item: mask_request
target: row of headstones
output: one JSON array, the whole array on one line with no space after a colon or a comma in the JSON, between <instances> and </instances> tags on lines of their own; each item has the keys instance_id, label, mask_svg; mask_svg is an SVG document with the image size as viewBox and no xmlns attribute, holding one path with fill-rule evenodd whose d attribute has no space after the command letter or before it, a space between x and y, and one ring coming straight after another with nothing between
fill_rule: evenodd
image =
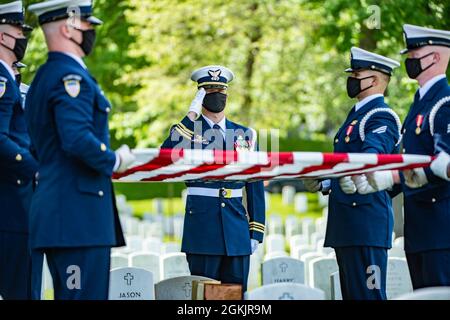
<instances>
[{"instance_id":1,"label":"row of headstones","mask_svg":"<svg viewBox=\"0 0 450 320\"><path fill-rule=\"evenodd\" d=\"M265 238L265 243L266 253L285 251L286 244L289 244L291 256L295 256L295 252L299 251L301 252L317 250L321 251L325 237L327 221L327 207L323 211L323 216L314 220L310 218L305 218L301 219L294 215L290 215L285 219L284 226L282 217L278 215L272 215L267 218L267 224L268 234ZM391 239L395 239L392 244L392 248L390 251L390 256L395 257L405 257L403 249L404 241L403 237L396 239L394 232Z\"/></svg>"},{"instance_id":2,"label":"row of headstones","mask_svg":"<svg viewBox=\"0 0 450 320\"><path fill-rule=\"evenodd\" d=\"M126 236L126 245L127 246L113 249L113 253L124 253L126 254L139 251L146 251L151 252L157 254L165 254L169 253L180 252L181 247L179 242L163 242L160 238L154 237L150 237L144 238L140 236Z\"/></svg>"},{"instance_id":3,"label":"row of headstones","mask_svg":"<svg viewBox=\"0 0 450 320\"><path fill-rule=\"evenodd\" d=\"M184 276L188 276L191 275L185 253L171 253L161 256L153 253L143 252L136 252L138 253L133 253L128 256L115 256L112 253L111 264L111 270L133 267L130 269L143 270L148 273L141 273L144 275L151 272L151 287L155 283L168 279ZM44 295L46 291L54 289L51 275L47 263L46 259L44 259L43 270L42 292Z\"/></svg>"},{"instance_id":4,"label":"row of headstones","mask_svg":"<svg viewBox=\"0 0 450 320\"><path fill-rule=\"evenodd\" d=\"M326 255L319 253L305 253L299 260L291 257L277 257L266 260L260 265L257 257L252 257L251 262L248 288L253 289L259 287L259 283L256 283L257 279L252 275L261 272L261 278L262 286L278 283L296 283L303 284L310 287L322 290L326 299L333 299L337 300L341 299L339 278L338 273L338 266L333 253ZM390 258L388 259L387 280L387 295L389 299L412 291L412 286L407 264L406 259L402 258Z\"/></svg>"},{"instance_id":5,"label":"row of headstones","mask_svg":"<svg viewBox=\"0 0 450 320\"><path fill-rule=\"evenodd\" d=\"M250 300L330 300L342 300L340 288L339 274L337 270L336 260L331 258L317 258L310 261L310 276L312 284L305 284L301 278L303 264L291 258L279 258L272 261L267 261L263 268L263 277L270 278L271 282L263 286L245 293L245 299ZM141 268L128 267L111 270L109 300L190 300L192 293L192 280L207 280L207 278L196 276L184 276L172 278L155 283L152 272ZM412 287L409 279L409 275L406 260L398 258L389 258L387 280L387 299L393 299L412 293Z\"/></svg>"},{"instance_id":6,"label":"row of headstones","mask_svg":"<svg viewBox=\"0 0 450 320\"><path fill-rule=\"evenodd\" d=\"M275 213L267 215L266 227L268 235L284 235L288 241L289 241L292 236L301 234L305 236L309 241L312 236L316 232L320 234L325 234L326 229L327 213L328 209L324 208L322 217L316 219L308 218L301 218L295 215L288 215L283 223L283 217Z\"/></svg>"},{"instance_id":7,"label":"row of headstones","mask_svg":"<svg viewBox=\"0 0 450 320\"><path fill-rule=\"evenodd\" d=\"M184 216L179 214L172 216L166 216L154 214L144 214L143 220L132 216L124 215L120 215L121 223L125 234L146 237L156 237L162 239L165 235L172 236L176 239L182 239L184 220Z\"/></svg>"},{"instance_id":8,"label":"row of headstones","mask_svg":"<svg viewBox=\"0 0 450 320\"><path fill-rule=\"evenodd\" d=\"M282 203L285 205L294 205L295 211L298 213L304 213L308 211L308 199L306 193L297 193L295 186L284 186L282 189ZM328 196L325 196L318 192L318 203L320 207L324 207L328 205Z\"/></svg>"},{"instance_id":9,"label":"row of headstones","mask_svg":"<svg viewBox=\"0 0 450 320\"><path fill-rule=\"evenodd\" d=\"M199 276L185 276L173 278L161 281L155 284L152 272L139 268L121 268L112 270L110 275L109 300L192 300L192 282L196 280L213 280L208 278ZM322 290L308 287L302 284L294 283L278 283L265 286L245 293L244 298L248 300L325 300L325 294Z\"/></svg>"},{"instance_id":10,"label":"row of headstones","mask_svg":"<svg viewBox=\"0 0 450 320\"><path fill-rule=\"evenodd\" d=\"M150 252L142 251L140 252L134 252L127 255L118 253L113 253L111 256L111 270L114 269L124 267L137 267L145 269L152 272L154 275L153 279L157 282L161 280L186 275L190 275L190 273L185 253L178 252L160 255Z\"/></svg>"}]
</instances>

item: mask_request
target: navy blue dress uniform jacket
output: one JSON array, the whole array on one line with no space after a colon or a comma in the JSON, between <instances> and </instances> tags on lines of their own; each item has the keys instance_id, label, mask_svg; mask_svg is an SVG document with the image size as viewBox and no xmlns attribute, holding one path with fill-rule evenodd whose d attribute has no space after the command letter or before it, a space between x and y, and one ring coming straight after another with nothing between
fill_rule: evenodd
<instances>
[{"instance_id":1,"label":"navy blue dress uniform jacket","mask_svg":"<svg viewBox=\"0 0 450 320\"><path fill-rule=\"evenodd\" d=\"M425 171L429 183L423 187L416 189L411 189L403 185L405 213L405 252L412 253L441 249L450 249L450 183L434 175L429 167ZM450 87L446 79L442 79L431 87L421 100L419 97L419 92L417 92L413 103L403 125L403 152L409 154L435 155L441 151L450 152L450 101L441 107L434 117L434 137L430 131L430 112L434 105L444 97L450 96ZM424 117L420 129L420 133L416 135L418 114Z\"/></svg>"},{"instance_id":2,"label":"navy blue dress uniform jacket","mask_svg":"<svg viewBox=\"0 0 450 320\"><path fill-rule=\"evenodd\" d=\"M246 198L246 208L243 204L243 197L230 198L189 195L187 198L182 245L182 251L191 254L219 255L236 256L251 255L250 238L255 239L262 243L265 229L265 211L264 188L262 180L257 182L186 182L187 187L238 189L245 188ZM202 115L196 122L197 126L201 125L201 132L194 131L195 123L186 117L178 124L172 127L171 134L164 142L161 148L172 148L181 149L198 148L202 149L211 148L210 143L213 143L213 138L209 139L206 131L211 128ZM238 132L246 132L245 141L252 141L254 137L249 129L226 119L227 139L237 142L239 136ZM237 134L231 134L230 129ZM226 147L222 144L222 148Z\"/></svg>"},{"instance_id":3,"label":"navy blue dress uniform jacket","mask_svg":"<svg viewBox=\"0 0 450 320\"><path fill-rule=\"evenodd\" d=\"M363 195L357 193L349 195L344 193L339 186L339 179L331 179L331 192L329 198L329 210L325 246L334 247L363 246L369 246L387 248L391 248L393 225L393 213L391 197L386 191ZM343 125L339 130L334 140L334 152L341 153L368 153L385 154L398 153L397 145L400 139L399 126L393 115L386 112L376 112L370 117L365 126L365 140L362 141L359 132L359 127L365 115L376 108L389 108L382 97L378 97L363 106L357 111L353 108ZM354 128L347 138L347 129L353 122Z\"/></svg>"},{"instance_id":4,"label":"navy blue dress uniform jacket","mask_svg":"<svg viewBox=\"0 0 450 320\"><path fill-rule=\"evenodd\" d=\"M111 177L116 157L109 147L108 114L112 107L104 96L95 79L75 59L61 52L50 52L46 63L40 67L30 87L26 101L26 119L39 163L39 174L37 184L30 211L30 239L32 248L107 246L123 245L123 236L116 209Z\"/></svg>"},{"instance_id":5,"label":"navy blue dress uniform jacket","mask_svg":"<svg viewBox=\"0 0 450 320\"><path fill-rule=\"evenodd\" d=\"M28 211L32 193L32 181L37 170L37 163L30 150L30 141L26 125L20 90L16 81L8 71L3 64L0 64L0 207L0 232L28 233Z\"/></svg>"}]
</instances>

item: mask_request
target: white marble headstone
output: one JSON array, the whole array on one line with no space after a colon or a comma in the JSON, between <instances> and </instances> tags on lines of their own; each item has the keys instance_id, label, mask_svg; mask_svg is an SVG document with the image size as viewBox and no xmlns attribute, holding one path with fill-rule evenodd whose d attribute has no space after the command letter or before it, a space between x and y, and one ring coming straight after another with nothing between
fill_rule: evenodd
<instances>
[{"instance_id":1,"label":"white marble headstone","mask_svg":"<svg viewBox=\"0 0 450 320\"><path fill-rule=\"evenodd\" d=\"M192 282L195 280L214 280L209 278L200 276L182 276L161 281L155 285L155 292L156 300L192 300Z\"/></svg>"},{"instance_id":2,"label":"white marble headstone","mask_svg":"<svg viewBox=\"0 0 450 320\"><path fill-rule=\"evenodd\" d=\"M111 256L110 267L111 271L113 269L125 267L128 267L128 255L121 253L112 253Z\"/></svg>"},{"instance_id":3,"label":"white marble headstone","mask_svg":"<svg viewBox=\"0 0 450 320\"><path fill-rule=\"evenodd\" d=\"M129 266L133 267L142 268L152 272L153 274L153 278L155 283L159 281L160 275L160 256L156 254L149 252L141 251L143 252L139 252L133 253L128 256L129 262Z\"/></svg>"},{"instance_id":4,"label":"white marble headstone","mask_svg":"<svg viewBox=\"0 0 450 320\"><path fill-rule=\"evenodd\" d=\"M335 272L330 275L331 294L331 300L342 300L342 296L341 287L340 283L339 272Z\"/></svg>"},{"instance_id":5,"label":"white marble headstone","mask_svg":"<svg viewBox=\"0 0 450 320\"><path fill-rule=\"evenodd\" d=\"M155 300L153 275L151 271L139 268L128 267L124 268L113 269L110 273L109 296L109 300Z\"/></svg>"},{"instance_id":6,"label":"white marble headstone","mask_svg":"<svg viewBox=\"0 0 450 320\"><path fill-rule=\"evenodd\" d=\"M285 233L287 241L291 241L290 240L294 235L298 235L302 233L302 228L301 223L299 218L291 215L286 218L285 223Z\"/></svg>"},{"instance_id":7,"label":"white marble headstone","mask_svg":"<svg viewBox=\"0 0 450 320\"><path fill-rule=\"evenodd\" d=\"M327 301L331 299L331 290L330 277L333 273L338 271L338 267L336 259L330 258L316 258L310 262L309 270L310 274L309 278L312 285L312 287L322 289L325 293Z\"/></svg>"},{"instance_id":8,"label":"white marble headstone","mask_svg":"<svg viewBox=\"0 0 450 320\"><path fill-rule=\"evenodd\" d=\"M268 233L269 235L278 234L283 234L283 222L281 216L280 216L277 214L273 214L268 217L267 224Z\"/></svg>"},{"instance_id":9,"label":"white marble headstone","mask_svg":"<svg viewBox=\"0 0 450 320\"><path fill-rule=\"evenodd\" d=\"M291 186L287 185L282 188L282 201L284 205L290 205L294 204L294 199L296 192L296 188L293 186Z\"/></svg>"},{"instance_id":10,"label":"white marble headstone","mask_svg":"<svg viewBox=\"0 0 450 320\"><path fill-rule=\"evenodd\" d=\"M181 246L179 243L175 242L167 242L162 245L162 254L175 253L180 252L181 250Z\"/></svg>"},{"instance_id":11,"label":"white marble headstone","mask_svg":"<svg viewBox=\"0 0 450 320\"><path fill-rule=\"evenodd\" d=\"M323 291L318 289L311 288L302 284L292 283L278 283L264 286L245 293L245 300L324 300L325 296Z\"/></svg>"},{"instance_id":12,"label":"white marble headstone","mask_svg":"<svg viewBox=\"0 0 450 320\"><path fill-rule=\"evenodd\" d=\"M300 260L288 257L282 257L266 260L262 265L262 281L263 285L275 283L281 283L285 282L296 283L300 283L304 284L304 263Z\"/></svg>"},{"instance_id":13,"label":"white marble headstone","mask_svg":"<svg viewBox=\"0 0 450 320\"><path fill-rule=\"evenodd\" d=\"M315 259L323 256L321 253L317 252L308 252L310 253L305 253L300 255L300 260L304 262L305 270L305 284L311 286L312 286L310 279L310 270L309 272L310 266L310 262Z\"/></svg>"},{"instance_id":14,"label":"white marble headstone","mask_svg":"<svg viewBox=\"0 0 450 320\"><path fill-rule=\"evenodd\" d=\"M273 234L269 235L265 238L266 250L267 253L283 251L285 251L285 239L283 235L276 234Z\"/></svg>"},{"instance_id":15,"label":"white marble headstone","mask_svg":"<svg viewBox=\"0 0 450 320\"><path fill-rule=\"evenodd\" d=\"M160 279L163 280L171 278L190 275L190 272L188 264L185 253L171 253L161 256L160 261L161 276Z\"/></svg>"},{"instance_id":16,"label":"white marble headstone","mask_svg":"<svg viewBox=\"0 0 450 320\"><path fill-rule=\"evenodd\" d=\"M290 242L290 249L295 248L301 245L308 245L309 243L308 237L307 236L302 234L298 234L291 237Z\"/></svg>"},{"instance_id":17,"label":"white marble headstone","mask_svg":"<svg viewBox=\"0 0 450 320\"><path fill-rule=\"evenodd\" d=\"M406 259L400 258L388 258L387 277L386 291L388 299L392 299L396 297L413 291L410 275Z\"/></svg>"},{"instance_id":18,"label":"white marble headstone","mask_svg":"<svg viewBox=\"0 0 450 320\"><path fill-rule=\"evenodd\" d=\"M301 255L308 253L315 252L316 252L316 248L314 246L308 245L299 245L299 246L292 248L291 247L290 256L296 259L300 259Z\"/></svg>"},{"instance_id":19,"label":"white marble headstone","mask_svg":"<svg viewBox=\"0 0 450 320\"><path fill-rule=\"evenodd\" d=\"M254 254L250 256L250 262L248 279L247 284L247 290L251 290L256 288L260 286L261 280L261 258L256 254Z\"/></svg>"},{"instance_id":20,"label":"white marble headstone","mask_svg":"<svg viewBox=\"0 0 450 320\"><path fill-rule=\"evenodd\" d=\"M162 245L162 241L158 238L154 237L150 237L145 239L144 238L143 246L143 250L146 251L151 252L156 254L160 254L161 253Z\"/></svg>"},{"instance_id":21,"label":"white marble headstone","mask_svg":"<svg viewBox=\"0 0 450 320\"><path fill-rule=\"evenodd\" d=\"M306 213L308 210L308 202L307 195L303 193L299 193L295 195L295 200L294 198L295 204L295 211L299 213Z\"/></svg>"}]
</instances>

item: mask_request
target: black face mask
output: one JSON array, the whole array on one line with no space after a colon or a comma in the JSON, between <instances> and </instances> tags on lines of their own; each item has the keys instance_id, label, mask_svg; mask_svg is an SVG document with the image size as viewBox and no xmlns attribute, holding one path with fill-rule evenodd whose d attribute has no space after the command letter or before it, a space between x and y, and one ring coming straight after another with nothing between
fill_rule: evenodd
<instances>
[{"instance_id":1,"label":"black face mask","mask_svg":"<svg viewBox=\"0 0 450 320\"><path fill-rule=\"evenodd\" d=\"M21 61L24 58L28 43L28 39L26 38L16 38L13 36L7 33L3 33L6 35L14 39L15 39L15 43L14 48L11 49L11 48L4 46L13 52L17 60L17 61Z\"/></svg>"},{"instance_id":2,"label":"black face mask","mask_svg":"<svg viewBox=\"0 0 450 320\"><path fill-rule=\"evenodd\" d=\"M20 86L22 78L22 75L19 73L15 75L15 77L16 83Z\"/></svg>"},{"instance_id":3,"label":"black face mask","mask_svg":"<svg viewBox=\"0 0 450 320\"><path fill-rule=\"evenodd\" d=\"M436 63L431 63L430 65L423 69L421 65L421 59L422 59L432 54L434 54L434 52L425 55L419 58L407 58L405 61L406 70L408 75L411 79L415 79L423 72L428 69Z\"/></svg>"},{"instance_id":4,"label":"black face mask","mask_svg":"<svg viewBox=\"0 0 450 320\"><path fill-rule=\"evenodd\" d=\"M370 76L363 78L359 79L354 77L348 77L347 82L347 91L348 95L350 98L354 98L360 94L362 92L369 89L369 88L373 87L372 85L364 89L361 89L361 81L365 79L367 79L372 77L374 76Z\"/></svg>"},{"instance_id":5,"label":"black face mask","mask_svg":"<svg viewBox=\"0 0 450 320\"><path fill-rule=\"evenodd\" d=\"M209 93L205 95L203 102L203 106L209 111L214 113L218 113L222 112L225 108L227 99L227 95L219 92L215 92L213 93Z\"/></svg>"},{"instance_id":6,"label":"black face mask","mask_svg":"<svg viewBox=\"0 0 450 320\"><path fill-rule=\"evenodd\" d=\"M94 29L82 30L83 29L73 28L76 30L80 31L82 34L82 42L80 43L77 42L71 38L70 39L80 47L86 56L88 56L92 51L94 47L96 38L96 30Z\"/></svg>"}]
</instances>

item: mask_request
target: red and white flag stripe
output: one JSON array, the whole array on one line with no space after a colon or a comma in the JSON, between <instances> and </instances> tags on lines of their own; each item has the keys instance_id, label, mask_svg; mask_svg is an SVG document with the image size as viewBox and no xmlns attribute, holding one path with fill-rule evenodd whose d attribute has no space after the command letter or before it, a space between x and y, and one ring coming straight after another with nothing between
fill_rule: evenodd
<instances>
[{"instance_id":1,"label":"red and white flag stripe","mask_svg":"<svg viewBox=\"0 0 450 320\"><path fill-rule=\"evenodd\" d=\"M268 152L228 151L183 149L141 149L133 151L137 157L135 164L125 173L114 175L114 179L121 182L156 181L172 182L189 181L250 181L295 178L331 178L383 170L397 169L402 170L429 166L432 160L432 156L418 155L405 155L395 154L389 155L337 153L303 152Z\"/></svg>"}]
</instances>

